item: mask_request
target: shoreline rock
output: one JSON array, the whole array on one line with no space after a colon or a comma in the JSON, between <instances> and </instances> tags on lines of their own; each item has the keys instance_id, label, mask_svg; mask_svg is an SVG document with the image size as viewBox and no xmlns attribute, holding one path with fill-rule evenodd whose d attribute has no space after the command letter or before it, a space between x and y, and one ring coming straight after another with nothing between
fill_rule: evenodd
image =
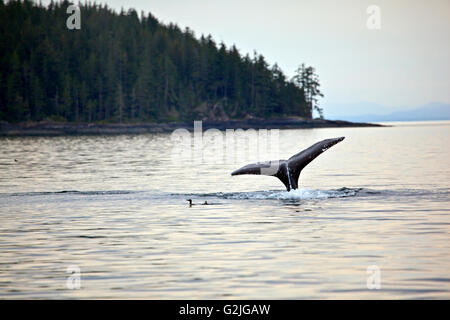
<instances>
[{"instance_id":1,"label":"shoreline rock","mask_svg":"<svg viewBox=\"0 0 450 320\"><path fill-rule=\"evenodd\" d=\"M100 135L123 134L162 133L169 133L178 128L184 128L192 132L194 126L194 122L143 123L125 124L71 123L47 122L12 124L2 121L0 124L0 136L27 136L70 135ZM211 128L215 128L220 130L233 129L300 129L319 128L342 127L383 127L383 125L368 123L357 123L340 120L308 119L296 118L270 119L260 119L252 118L243 120L213 121L202 121L202 129L206 130Z\"/></svg>"}]
</instances>

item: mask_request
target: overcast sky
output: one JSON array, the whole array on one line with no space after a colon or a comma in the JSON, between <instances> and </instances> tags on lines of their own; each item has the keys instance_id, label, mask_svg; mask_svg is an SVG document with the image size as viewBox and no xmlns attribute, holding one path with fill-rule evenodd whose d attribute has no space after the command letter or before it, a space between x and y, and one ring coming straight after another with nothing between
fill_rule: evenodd
<instances>
[{"instance_id":1,"label":"overcast sky","mask_svg":"<svg viewBox=\"0 0 450 320\"><path fill-rule=\"evenodd\" d=\"M188 26L198 35L210 33L217 42L223 41L227 46L235 44L243 54L255 51L265 56L269 63L277 63L288 76L292 76L297 66L303 62L316 68L325 96L320 103L328 114L333 113L335 108L341 108L339 112L345 114L342 105L368 102L396 108L416 106L434 101L450 102L450 0L377 0L227 0L111 0L97 2L106 3L117 10L134 8L138 11L150 12L164 23L174 22L183 28ZM366 12L369 5L378 5L381 15L381 29L370 30L367 26L367 21L371 15ZM359 110L359 113L366 113L374 110Z\"/></svg>"}]
</instances>

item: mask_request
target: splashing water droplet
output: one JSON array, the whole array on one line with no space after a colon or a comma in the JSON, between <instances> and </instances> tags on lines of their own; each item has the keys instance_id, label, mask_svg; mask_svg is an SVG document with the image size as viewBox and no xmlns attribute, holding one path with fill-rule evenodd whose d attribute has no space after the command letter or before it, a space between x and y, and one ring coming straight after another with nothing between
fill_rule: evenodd
<instances>
[{"instance_id":1,"label":"splashing water droplet","mask_svg":"<svg viewBox=\"0 0 450 320\"><path fill-rule=\"evenodd\" d=\"M290 190L292 190L291 177L288 164L286 161L287 174L288 176L289 186Z\"/></svg>"}]
</instances>

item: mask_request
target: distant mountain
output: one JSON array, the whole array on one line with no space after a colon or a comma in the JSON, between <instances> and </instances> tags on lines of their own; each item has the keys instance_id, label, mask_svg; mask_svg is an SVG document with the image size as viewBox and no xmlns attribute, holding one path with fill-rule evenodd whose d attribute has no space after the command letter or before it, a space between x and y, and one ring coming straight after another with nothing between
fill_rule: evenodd
<instances>
[{"instance_id":1,"label":"distant mountain","mask_svg":"<svg viewBox=\"0 0 450 320\"><path fill-rule=\"evenodd\" d=\"M350 117L359 116L366 113L381 115L387 114L397 110L399 110L390 106L383 105L372 102L366 101L361 101L357 102L334 102L322 103L324 110L324 114L326 119L345 119Z\"/></svg>"},{"instance_id":2,"label":"distant mountain","mask_svg":"<svg viewBox=\"0 0 450 320\"><path fill-rule=\"evenodd\" d=\"M397 111L386 114L369 114L357 115L341 116L340 118L344 120L356 122L372 122L395 121L414 121L437 120L450 120L450 104L446 103L434 102L416 108L405 110Z\"/></svg>"}]
</instances>

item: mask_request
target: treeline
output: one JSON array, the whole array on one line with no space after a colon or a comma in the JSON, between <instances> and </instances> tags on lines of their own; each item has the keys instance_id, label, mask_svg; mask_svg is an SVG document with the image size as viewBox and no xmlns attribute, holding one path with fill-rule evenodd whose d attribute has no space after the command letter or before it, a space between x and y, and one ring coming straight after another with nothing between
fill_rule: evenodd
<instances>
[{"instance_id":1,"label":"treeline","mask_svg":"<svg viewBox=\"0 0 450 320\"><path fill-rule=\"evenodd\" d=\"M117 13L105 5L91 4L79 5L81 12L81 30L69 30L66 25L68 2L52 3L47 7L30 1L0 1L0 119L9 122L51 120L86 122L183 121L206 118L211 119L257 117L294 116L312 117L312 103L307 101L300 81L290 81L276 65L270 67L262 55L242 56L234 45L227 48L223 43L218 44L209 36L197 38L189 28L182 30L175 24L163 25L152 15L139 14L133 10Z\"/></svg>"}]
</instances>

